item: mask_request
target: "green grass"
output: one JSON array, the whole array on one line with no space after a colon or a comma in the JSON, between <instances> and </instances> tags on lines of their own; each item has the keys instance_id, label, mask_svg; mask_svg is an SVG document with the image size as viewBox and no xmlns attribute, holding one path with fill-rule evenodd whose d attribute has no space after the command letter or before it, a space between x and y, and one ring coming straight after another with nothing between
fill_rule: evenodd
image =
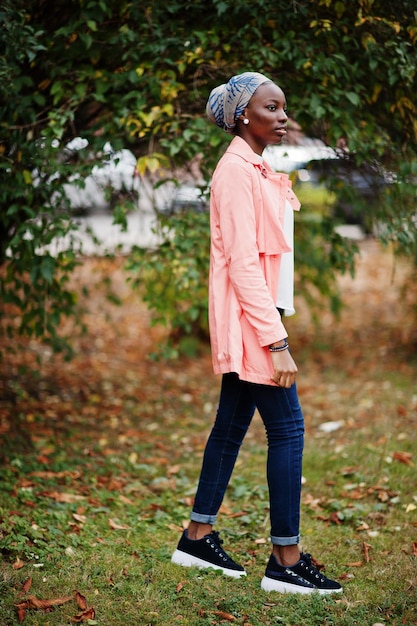
<instances>
[{"instance_id":1,"label":"green grass","mask_svg":"<svg viewBox=\"0 0 417 626\"><path fill-rule=\"evenodd\" d=\"M32 596L45 600L68 596L77 590L95 610L95 617L84 624L107 626L204 626L233 623L239 626L371 626L377 623L395 626L417 625L417 486L416 471L417 363L414 355L399 340L399 323L382 301L382 308L370 309L376 297L366 288L363 305L357 300L335 328L324 324L312 333L301 317L288 325L300 372L298 385L306 423L301 533L303 549L325 564L327 575L342 581L344 594L334 597L280 595L261 591L260 583L269 554L268 492L265 483L265 433L257 414L245 441L217 524L228 550L249 572L244 580L232 580L217 573L175 566L169 560L189 515L205 443L217 402L219 380L212 375L208 351L195 361L185 359L166 365L147 362L137 347L139 333L133 334L137 317L118 318L111 334L95 315L87 344L80 341L74 362L44 365L36 377L15 362L2 370L5 393L0 402L0 550L0 626L13 626L19 623L15 605ZM25 613L24 626L69 626L81 611L74 599L49 611L31 609ZM326 433L321 424L336 421L339 427ZM4 417L20 427L6 431ZM31 577L31 588L22 593L22 585ZM30 348L24 356L29 366ZM357 328L353 313L359 313Z\"/></svg>"},{"instance_id":2,"label":"green grass","mask_svg":"<svg viewBox=\"0 0 417 626\"><path fill-rule=\"evenodd\" d=\"M115 626L172 624L189 625L220 624L225 614L237 624L267 625L271 624L345 626L382 623L404 625L417 624L416 576L412 547L416 537L414 504L416 492L415 468L392 459L400 433L401 450L415 450L414 424L387 441L387 419L377 420L364 429L349 428L326 434L312 428L305 449L302 532L304 548L326 563L326 574L342 580L346 591L340 598L295 597L264 593L258 588L268 556L268 504L264 476L265 454L259 417L244 445L228 495L220 523L227 548L247 567L248 577L237 582L214 573L179 568L169 562L183 522L187 519L204 441L191 406L181 404L183 436L178 432L176 420L168 419L156 437L127 443L118 432L116 437L125 444L108 451L109 439L96 441L89 429L61 432L62 442L44 435L30 454L17 454L1 471L2 552L0 605L1 625L18 623L13 605L22 599L18 592L26 577L34 578L29 594L45 599L68 595L76 588L96 610L94 623ZM74 601L56 608L50 613L27 611L25 625L68 625L78 612ZM53 498L56 493L79 496L72 502L60 502ZM25 563L22 569L14 570L12 564L18 557ZM364 558L363 545L368 544L369 562ZM49 449L47 468L41 453ZM109 520L127 529L112 529ZM197 459L190 451L197 447Z\"/></svg>"}]
</instances>

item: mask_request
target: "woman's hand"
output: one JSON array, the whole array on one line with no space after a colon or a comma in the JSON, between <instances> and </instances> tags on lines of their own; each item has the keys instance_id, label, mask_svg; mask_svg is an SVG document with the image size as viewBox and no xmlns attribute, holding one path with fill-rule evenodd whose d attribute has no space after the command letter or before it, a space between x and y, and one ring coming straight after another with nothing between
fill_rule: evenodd
<instances>
[{"instance_id":1,"label":"woman's hand","mask_svg":"<svg viewBox=\"0 0 417 626\"><path fill-rule=\"evenodd\" d=\"M278 352L271 352L272 359L274 370L274 374L270 379L280 387L289 388L294 384L298 370L298 369L288 349Z\"/></svg>"}]
</instances>

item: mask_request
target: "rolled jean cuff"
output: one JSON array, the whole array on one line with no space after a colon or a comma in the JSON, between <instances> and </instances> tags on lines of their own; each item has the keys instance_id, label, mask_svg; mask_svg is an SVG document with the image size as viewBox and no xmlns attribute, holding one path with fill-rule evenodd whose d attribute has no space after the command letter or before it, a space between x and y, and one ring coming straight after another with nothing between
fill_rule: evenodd
<instances>
[{"instance_id":1,"label":"rolled jean cuff","mask_svg":"<svg viewBox=\"0 0 417 626\"><path fill-rule=\"evenodd\" d=\"M273 545L284 546L293 545L297 545L300 541L300 535L296 535L298 536L288 537L279 537L271 536L271 541Z\"/></svg>"},{"instance_id":2,"label":"rolled jean cuff","mask_svg":"<svg viewBox=\"0 0 417 626\"><path fill-rule=\"evenodd\" d=\"M191 521L207 524L214 525L216 521L217 517L216 515L210 515L200 514L193 511L190 516Z\"/></svg>"}]
</instances>

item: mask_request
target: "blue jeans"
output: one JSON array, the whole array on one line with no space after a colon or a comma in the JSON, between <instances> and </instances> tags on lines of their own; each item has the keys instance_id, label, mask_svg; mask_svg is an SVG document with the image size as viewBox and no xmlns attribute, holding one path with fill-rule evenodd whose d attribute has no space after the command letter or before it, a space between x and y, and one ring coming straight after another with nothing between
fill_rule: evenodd
<instances>
[{"instance_id":1,"label":"blue jeans","mask_svg":"<svg viewBox=\"0 0 417 626\"><path fill-rule=\"evenodd\" d=\"M267 470L270 504L271 538L272 543L278 545L293 545L299 543L301 481L302 475L302 458L304 439L304 421L295 384L289 389L272 386L255 384L241 381L235 373L223 374L219 405L215 422L206 445L199 483L190 520L214 525L242 443L257 407L265 427L268 446Z\"/></svg>"}]
</instances>

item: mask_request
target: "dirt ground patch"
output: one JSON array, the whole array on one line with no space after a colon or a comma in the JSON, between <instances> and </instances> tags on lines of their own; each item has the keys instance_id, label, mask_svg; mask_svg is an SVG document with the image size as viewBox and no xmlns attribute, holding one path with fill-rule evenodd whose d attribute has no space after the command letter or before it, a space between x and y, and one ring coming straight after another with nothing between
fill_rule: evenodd
<instances>
[{"instance_id":1,"label":"dirt ground patch","mask_svg":"<svg viewBox=\"0 0 417 626\"><path fill-rule=\"evenodd\" d=\"M75 358L68 363L53 355L37 341L27 341L24 350L5 357L0 364L0 436L10 437L16 417L33 419L34 424L48 419L70 421L77 420L72 413L96 395L97 414L108 415L110 409L116 411L121 397L131 394L141 416L152 415L158 400L192 392L198 402L215 403L219 382L212 372L209 346L203 346L199 357L166 363L151 362L148 357L157 344L163 344L166 339L166 330L150 327L150 314L138 295L126 283L123 268L124 260L86 259L74 276L74 287L79 291L84 284L92 289L87 303L89 310L86 319L88 333L84 336L74 335ZM352 410L352 398L362 405L383 384L390 385L390 377L403 373L407 379L417 371L416 349L417 345L416 305L417 291L410 278L412 269L408 263L395 258L371 238L360 243L361 252L355 278L343 275L339 280L345 307L338 321L324 308L317 325L313 322L301 296L296 297L297 314L286 321L292 350L299 367L298 385L305 409L307 424L313 428L319 420L347 418ZM111 278L115 292L122 302L120 307L106 300L102 286L103 275ZM329 389L337 394L339 416L334 416L335 408L329 404ZM407 390L413 407L417 404L417 388Z\"/></svg>"}]
</instances>

